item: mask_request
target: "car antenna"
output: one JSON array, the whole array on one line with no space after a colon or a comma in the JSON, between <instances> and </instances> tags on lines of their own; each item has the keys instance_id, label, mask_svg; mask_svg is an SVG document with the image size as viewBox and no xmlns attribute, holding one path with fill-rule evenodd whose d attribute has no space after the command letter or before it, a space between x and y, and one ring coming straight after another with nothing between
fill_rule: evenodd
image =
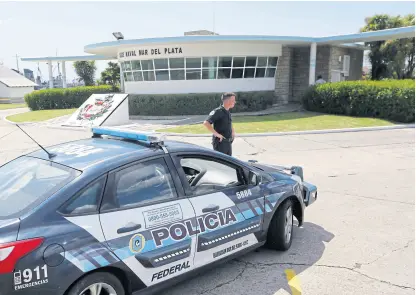
<instances>
[{"instance_id":1,"label":"car antenna","mask_svg":"<svg viewBox=\"0 0 416 295\"><path fill-rule=\"evenodd\" d=\"M35 140L26 132L17 124L14 124L23 132L31 139L44 151L48 154L49 159L50 159L56 156L56 154L50 153Z\"/></svg>"}]
</instances>

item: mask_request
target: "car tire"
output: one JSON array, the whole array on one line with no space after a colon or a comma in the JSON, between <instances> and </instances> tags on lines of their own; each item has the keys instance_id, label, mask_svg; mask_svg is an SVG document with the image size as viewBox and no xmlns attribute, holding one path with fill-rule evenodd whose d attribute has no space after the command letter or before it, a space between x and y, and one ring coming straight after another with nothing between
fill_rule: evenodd
<instances>
[{"instance_id":1,"label":"car tire","mask_svg":"<svg viewBox=\"0 0 416 295\"><path fill-rule=\"evenodd\" d=\"M268 229L266 246L271 249L280 251L284 251L288 250L291 246L293 237L293 204L290 199L285 201L279 206L272 219Z\"/></svg>"},{"instance_id":2,"label":"car tire","mask_svg":"<svg viewBox=\"0 0 416 295\"><path fill-rule=\"evenodd\" d=\"M92 294L87 290L90 288L96 288L100 286L102 290L100 294L99 292L97 295L108 294L125 295L125 291L123 286L118 278L112 274L107 272L95 272L84 277L74 284L67 294L70 295L77 295Z\"/></svg>"}]
</instances>

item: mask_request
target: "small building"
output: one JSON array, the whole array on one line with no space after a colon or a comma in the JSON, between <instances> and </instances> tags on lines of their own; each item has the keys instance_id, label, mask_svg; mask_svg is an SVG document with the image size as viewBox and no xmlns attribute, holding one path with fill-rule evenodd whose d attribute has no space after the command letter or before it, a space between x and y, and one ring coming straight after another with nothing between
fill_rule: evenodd
<instances>
[{"instance_id":1,"label":"small building","mask_svg":"<svg viewBox=\"0 0 416 295\"><path fill-rule=\"evenodd\" d=\"M19 73L4 66L0 66L0 96L1 102L5 103L16 102L24 102L24 97L25 95L34 91L34 87L38 85L32 81L28 79L23 75Z\"/></svg>"}]
</instances>

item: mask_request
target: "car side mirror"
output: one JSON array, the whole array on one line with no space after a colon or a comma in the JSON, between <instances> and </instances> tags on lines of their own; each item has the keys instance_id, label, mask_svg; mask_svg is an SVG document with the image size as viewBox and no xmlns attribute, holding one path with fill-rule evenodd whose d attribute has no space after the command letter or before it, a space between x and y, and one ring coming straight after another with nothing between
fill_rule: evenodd
<instances>
[{"instance_id":1,"label":"car side mirror","mask_svg":"<svg viewBox=\"0 0 416 295\"><path fill-rule=\"evenodd\" d=\"M260 176L259 176L255 173L251 171L249 173L249 184L252 185L257 186L260 182Z\"/></svg>"}]
</instances>

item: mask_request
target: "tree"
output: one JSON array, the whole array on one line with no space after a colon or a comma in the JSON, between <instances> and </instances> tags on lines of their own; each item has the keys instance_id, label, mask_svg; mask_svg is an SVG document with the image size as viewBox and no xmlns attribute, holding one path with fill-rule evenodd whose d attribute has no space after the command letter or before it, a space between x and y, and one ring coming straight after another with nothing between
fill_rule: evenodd
<instances>
[{"instance_id":1,"label":"tree","mask_svg":"<svg viewBox=\"0 0 416 295\"><path fill-rule=\"evenodd\" d=\"M368 42L366 43L370 48L369 58L372 66L371 73L372 80L379 80L385 78L392 78L403 79L412 77L415 66L415 38L409 38L405 39ZM403 17L399 16L391 16L385 14L381 15L376 15L365 20L367 24L359 31L363 32L383 30L407 26L414 26L415 22L414 18L414 14L407 15Z\"/></svg>"},{"instance_id":2,"label":"tree","mask_svg":"<svg viewBox=\"0 0 416 295\"><path fill-rule=\"evenodd\" d=\"M118 64L118 63L109 62L107 68L102 72L101 73L101 83L106 84L108 84L114 87L115 87L120 84L120 68Z\"/></svg>"},{"instance_id":3,"label":"tree","mask_svg":"<svg viewBox=\"0 0 416 295\"><path fill-rule=\"evenodd\" d=\"M94 80L96 68L95 61L76 61L75 63L74 61L74 66L76 74L79 76L79 81L83 81L86 86L90 86L94 85Z\"/></svg>"}]
</instances>

